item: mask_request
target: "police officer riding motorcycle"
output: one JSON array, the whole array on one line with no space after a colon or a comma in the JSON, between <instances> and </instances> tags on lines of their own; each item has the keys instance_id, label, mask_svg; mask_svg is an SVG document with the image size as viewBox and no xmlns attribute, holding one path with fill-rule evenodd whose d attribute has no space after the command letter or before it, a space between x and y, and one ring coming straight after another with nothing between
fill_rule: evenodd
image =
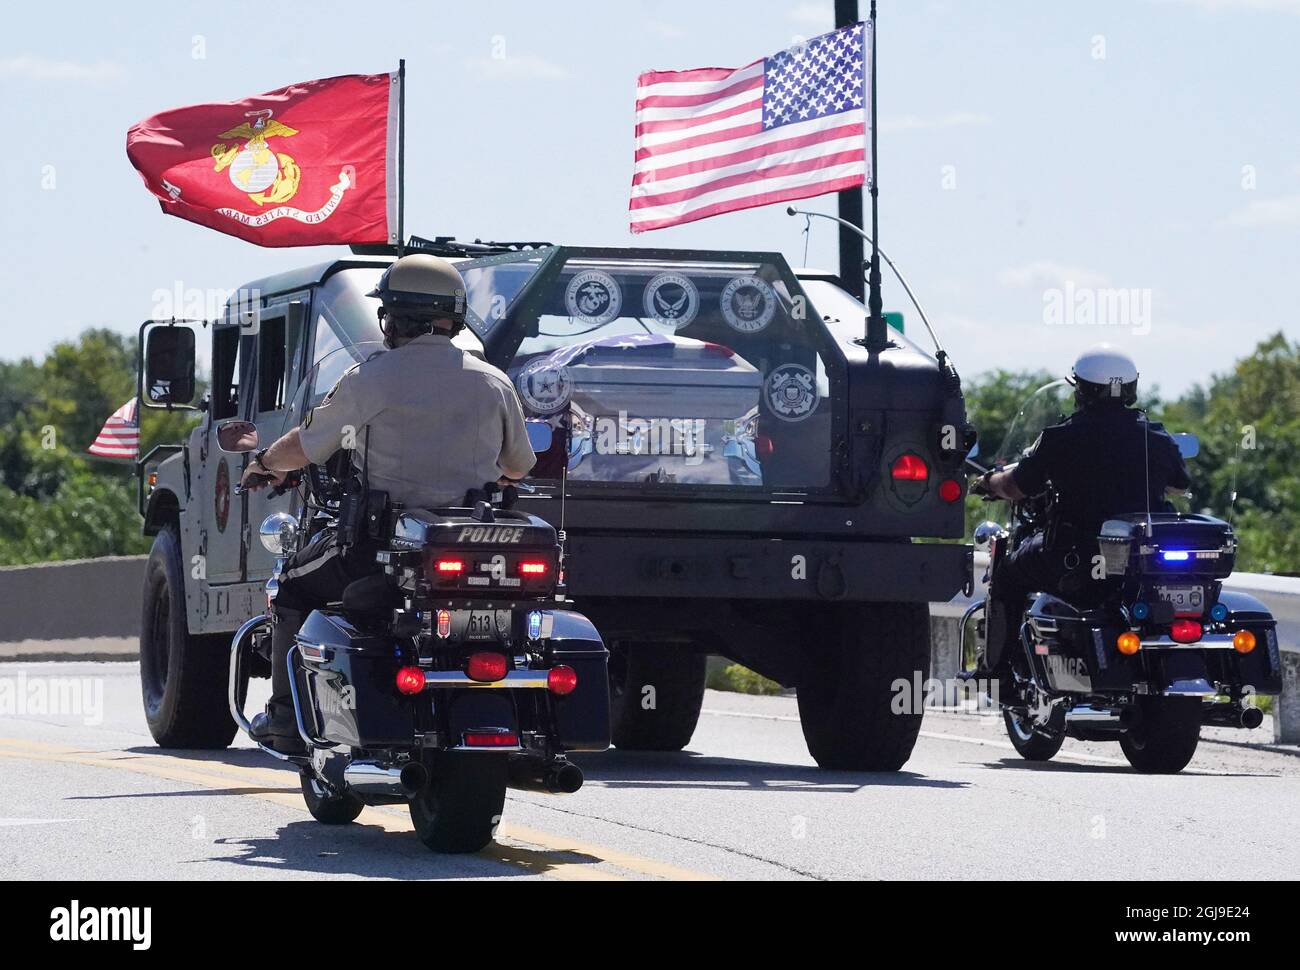
<instances>
[{"instance_id":1,"label":"police officer riding motorcycle","mask_svg":"<svg viewBox=\"0 0 1300 970\"><path fill-rule=\"evenodd\" d=\"M1015 501L1042 494L1050 485L1055 492L1051 518L1003 560L990 591L987 653L979 676L1007 679L1007 661L1018 642L1020 614L1027 596L1040 589L1066 596L1083 594L1089 583L1101 524L1113 515L1149 509L1171 510L1166 495L1184 492L1190 484L1185 463L1173 438L1158 424L1149 423L1136 408L1138 371L1130 356L1103 343L1078 356L1071 373L1076 410L1064 423L1045 429L1027 453L1011 469L987 471L971 488L975 493Z\"/></svg>"},{"instance_id":2,"label":"police officer riding motorcycle","mask_svg":"<svg viewBox=\"0 0 1300 970\"><path fill-rule=\"evenodd\" d=\"M535 462L522 410L509 378L496 368L453 345L452 338L464 327L466 299L463 280L453 265L431 254L411 254L394 261L370 295L381 299L378 315L387 350L351 368L300 425L255 455L242 476L241 488L283 487L287 478L310 464L323 465L343 449L351 453L352 472L363 479L353 495L373 508L378 500L422 509L462 504L466 494L490 482L524 479ZM272 695L266 709L252 720L252 738L280 752L299 753L304 749L295 720L286 657L307 613L339 599L350 582L377 571L374 546L351 522L352 529L326 528L288 559L279 577L272 640Z\"/></svg>"},{"instance_id":3,"label":"police officer riding motorcycle","mask_svg":"<svg viewBox=\"0 0 1300 970\"><path fill-rule=\"evenodd\" d=\"M962 657L970 621L984 612L985 651L966 678L985 681L981 688L1001 706L1012 746L1027 760L1050 760L1067 736L1090 741L1118 741L1129 762L1141 772L1177 772L1193 758L1202 723L1252 729L1263 721L1252 696L1279 692L1282 681L1275 622L1264 605L1246 594L1223 588L1235 564L1236 539L1228 523L1207 515L1176 512L1168 498L1190 488L1184 457L1196 454L1195 438L1171 435L1136 408L1138 370L1129 356L1104 343L1079 356L1070 375L1076 411L1062 422L1044 428L1032 445L1020 452L1021 422L1040 406L1056 415L1060 410L1055 394L1066 382L1054 382L1032 396L1007 438L1017 448L971 486L974 493L1010 502L1010 529L989 521L976 528L975 543L989 553L988 597L970 606L962 623Z\"/></svg>"}]
</instances>

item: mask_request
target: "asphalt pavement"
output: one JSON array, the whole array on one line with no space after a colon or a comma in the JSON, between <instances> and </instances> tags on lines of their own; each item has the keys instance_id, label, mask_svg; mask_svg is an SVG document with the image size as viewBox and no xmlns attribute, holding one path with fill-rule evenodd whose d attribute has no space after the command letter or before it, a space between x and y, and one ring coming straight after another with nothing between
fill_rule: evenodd
<instances>
[{"instance_id":1,"label":"asphalt pavement","mask_svg":"<svg viewBox=\"0 0 1300 970\"><path fill-rule=\"evenodd\" d=\"M9 879L727 879L1090 879L1293 878L1300 870L1300 840L1294 839L1294 807L1300 803L1300 747L1272 745L1270 724L1251 732L1208 729L1193 763L1179 776L1142 776L1130 770L1117 745L1068 742L1052 763L1030 765L1013 752L997 715L927 712L921 738L905 770L890 775L820 772L806 752L793 699L710 692L689 750L678 754L623 753L578 756L588 783L572 797L510 792L496 844L473 857L435 856L418 843L403 807L368 808L354 825L327 828L310 819L294 774L241 739L226 752L163 751L155 746L144 724L136 663L0 663L0 874Z\"/></svg>"}]
</instances>

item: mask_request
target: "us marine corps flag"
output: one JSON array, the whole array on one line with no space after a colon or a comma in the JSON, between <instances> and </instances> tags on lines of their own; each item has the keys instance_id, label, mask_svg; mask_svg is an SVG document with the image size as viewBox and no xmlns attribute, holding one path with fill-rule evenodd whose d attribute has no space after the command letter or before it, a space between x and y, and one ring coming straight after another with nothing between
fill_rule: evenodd
<instances>
[{"instance_id":1,"label":"us marine corps flag","mask_svg":"<svg viewBox=\"0 0 1300 970\"><path fill-rule=\"evenodd\" d=\"M162 112L129 128L126 153L165 212L267 247L398 242L399 234L399 156L401 72L373 75L350 75L299 83L241 101L190 106Z\"/></svg>"}]
</instances>

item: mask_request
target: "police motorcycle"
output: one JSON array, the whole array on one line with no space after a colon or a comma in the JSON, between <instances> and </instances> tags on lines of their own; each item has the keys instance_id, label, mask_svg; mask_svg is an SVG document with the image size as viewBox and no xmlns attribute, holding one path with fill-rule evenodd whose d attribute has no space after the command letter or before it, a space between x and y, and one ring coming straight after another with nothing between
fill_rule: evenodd
<instances>
[{"instance_id":1,"label":"police motorcycle","mask_svg":"<svg viewBox=\"0 0 1300 970\"><path fill-rule=\"evenodd\" d=\"M323 527L338 528L341 541L373 549L380 571L349 584L338 603L308 614L289 654L291 694L306 755L287 755L259 744L267 754L298 766L304 799L314 819L326 824L351 823L367 805L406 804L420 841L435 852L475 852L490 843L501 816L507 788L557 794L577 792L584 774L566 755L575 751L604 751L611 740L606 649L596 628L567 601L563 587L563 545L550 523L511 509L515 489L490 483L470 494L468 508L406 509L358 486L349 452L339 452L326 467L309 466L279 487L300 492L299 513L273 512L260 525L260 541L278 560L267 587L268 611L246 622L233 637L229 674L231 715L246 734L251 726L243 710L248 677L268 675L271 645L271 608L285 560ZM242 452L258 448L256 427L234 420L217 429L223 450ZM551 447L552 428L530 421L529 438L536 452ZM299 401L285 426L295 423L309 401Z\"/></svg>"},{"instance_id":2,"label":"police motorcycle","mask_svg":"<svg viewBox=\"0 0 1300 970\"><path fill-rule=\"evenodd\" d=\"M1141 773L1176 773L1188 764L1196 751L1202 723L1247 730L1261 725L1262 713L1252 703L1253 695L1281 693L1281 665L1274 617L1260 601L1244 593L1224 589L1224 581L1233 571L1237 542L1230 524L1208 515L1159 510L1114 516L1101 526L1098 561L1078 565L1097 581L1077 584L1063 596L1039 592L1018 619L1020 650L1011 656L1010 697L1003 688L997 697L1014 750L1029 761L1047 761L1058 752L1067 736L1086 741L1117 741L1130 764ZM985 581L995 581L1000 562L1052 519L1053 494L1049 492L1010 504L1009 525L987 520L974 530L975 547L989 555ZM1072 386L1062 379L1040 388L1023 406L994 459L994 469L1011 469L1046 427L1064 419L1072 409ZM962 621L961 658L966 658L968 628L985 635L988 598L971 605ZM1173 435L1184 457L1192 459L1200 448L1194 435Z\"/></svg>"}]
</instances>

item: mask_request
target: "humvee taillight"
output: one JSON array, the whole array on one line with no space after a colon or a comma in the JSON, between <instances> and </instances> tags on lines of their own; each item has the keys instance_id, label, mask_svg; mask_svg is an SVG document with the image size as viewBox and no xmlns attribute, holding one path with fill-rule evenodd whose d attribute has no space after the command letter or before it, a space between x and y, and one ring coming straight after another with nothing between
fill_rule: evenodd
<instances>
[{"instance_id":1,"label":"humvee taillight","mask_svg":"<svg viewBox=\"0 0 1300 970\"><path fill-rule=\"evenodd\" d=\"M922 482L928 480L929 470L927 464L920 456L909 452L898 457L891 467L891 476L894 480Z\"/></svg>"}]
</instances>

